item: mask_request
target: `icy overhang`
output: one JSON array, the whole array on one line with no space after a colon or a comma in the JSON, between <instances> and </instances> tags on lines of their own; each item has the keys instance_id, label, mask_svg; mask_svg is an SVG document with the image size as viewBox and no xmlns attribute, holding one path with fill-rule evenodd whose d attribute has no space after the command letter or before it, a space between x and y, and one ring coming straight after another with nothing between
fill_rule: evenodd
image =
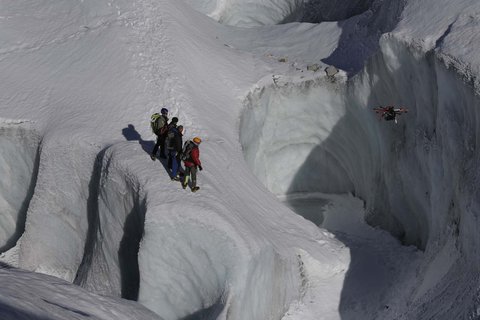
<instances>
[{"instance_id":1,"label":"icy overhang","mask_svg":"<svg viewBox=\"0 0 480 320\"><path fill-rule=\"evenodd\" d=\"M374 0L332 1L298 0L265 0L261 1L255 0L235 0L231 1L211 0L198 1L192 0L186 0L193 8L207 15L221 23L227 25L242 27L252 27L266 25L272 25L291 22L301 22L318 23L324 21L336 21L343 20L366 11L373 5Z\"/></svg>"}]
</instances>

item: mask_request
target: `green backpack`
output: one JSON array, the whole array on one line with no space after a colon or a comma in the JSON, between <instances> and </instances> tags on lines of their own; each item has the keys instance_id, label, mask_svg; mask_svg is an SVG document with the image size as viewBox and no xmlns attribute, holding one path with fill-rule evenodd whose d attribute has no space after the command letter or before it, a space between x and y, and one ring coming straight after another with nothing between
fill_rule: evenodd
<instances>
[{"instance_id":1,"label":"green backpack","mask_svg":"<svg viewBox=\"0 0 480 320\"><path fill-rule=\"evenodd\" d=\"M155 113L151 115L151 119L150 124L152 131L155 134L159 134L160 130L161 129L166 125L166 121L164 117L160 114L159 113Z\"/></svg>"}]
</instances>

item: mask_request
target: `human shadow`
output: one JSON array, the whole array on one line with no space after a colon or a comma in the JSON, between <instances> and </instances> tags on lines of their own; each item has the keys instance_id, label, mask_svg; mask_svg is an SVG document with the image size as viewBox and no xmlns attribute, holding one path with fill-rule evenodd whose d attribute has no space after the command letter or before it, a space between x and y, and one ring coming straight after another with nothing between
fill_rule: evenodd
<instances>
[{"instance_id":1,"label":"human shadow","mask_svg":"<svg viewBox=\"0 0 480 320\"><path fill-rule=\"evenodd\" d=\"M155 143L154 141L147 140L143 140L139 132L136 130L134 125L130 124L129 123L127 127L122 129L122 133L124 137L125 137L127 141L138 141L144 151L149 155L151 154Z\"/></svg>"},{"instance_id":2,"label":"human shadow","mask_svg":"<svg viewBox=\"0 0 480 320\"><path fill-rule=\"evenodd\" d=\"M145 153L146 153L150 156L152 152L155 145L155 141L151 141L143 140L141 136L132 124L129 124L127 127L122 129L122 133L127 141L138 141ZM156 160L159 160L166 172L170 175L171 171L170 166L172 165L168 163L168 158L162 158L157 156ZM179 162L179 172L182 176L184 171L181 167Z\"/></svg>"}]
</instances>

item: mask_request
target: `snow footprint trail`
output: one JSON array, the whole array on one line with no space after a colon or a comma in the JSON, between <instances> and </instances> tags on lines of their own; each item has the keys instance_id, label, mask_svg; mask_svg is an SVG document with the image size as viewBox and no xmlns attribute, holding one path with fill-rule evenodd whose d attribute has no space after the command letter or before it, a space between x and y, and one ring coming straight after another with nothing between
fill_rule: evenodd
<instances>
[{"instance_id":1,"label":"snow footprint trail","mask_svg":"<svg viewBox=\"0 0 480 320\"><path fill-rule=\"evenodd\" d=\"M333 233L349 250L351 259L341 293L341 301L339 308L342 319L383 319L392 318L406 309L405 300L401 298L413 293L414 288L409 286L405 281L414 277L420 262L423 257L423 253L413 246L406 247L386 231L374 228L366 224L363 218L364 214L363 201L350 195L331 195L316 193L309 194L298 194L279 198L296 212L309 212L309 217L316 215L323 218L314 217L313 221L322 222L319 226L324 228ZM310 308L304 308L294 305L287 313L283 319L318 319L318 314L316 304L320 305L325 293L316 287L317 281L315 275L321 272L322 267L315 260L303 258L306 272L309 276L308 290L303 300L303 304L308 304ZM312 203L317 204L316 213L313 212Z\"/></svg>"}]
</instances>

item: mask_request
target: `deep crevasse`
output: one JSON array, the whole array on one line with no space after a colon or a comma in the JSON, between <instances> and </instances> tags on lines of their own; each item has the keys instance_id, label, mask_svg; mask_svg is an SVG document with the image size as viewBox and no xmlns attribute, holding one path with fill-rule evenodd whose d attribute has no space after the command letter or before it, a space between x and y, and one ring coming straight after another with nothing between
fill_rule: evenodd
<instances>
[{"instance_id":1,"label":"deep crevasse","mask_svg":"<svg viewBox=\"0 0 480 320\"><path fill-rule=\"evenodd\" d=\"M347 81L339 76L334 84L324 78L296 84L288 83L283 87L267 86L249 95L241 126L241 139L247 162L263 183L276 194L286 194L300 192L351 192L365 201L366 219L370 224L383 227L406 244L413 244L426 251L412 298L413 307L404 311L403 316L424 318L433 315L447 319L453 316L463 316L474 313L476 302L473 298L478 274L470 265L477 263L478 236L475 231L478 220L478 193L477 189L479 156L476 144L479 136L477 106L479 101L472 87L461 78L455 69L450 68L433 52L422 52L407 42L388 34L380 40L381 51L372 58L360 74ZM371 108L376 106L389 104L408 107L408 114L399 116L398 123L380 121ZM449 301L440 307L430 301L438 299ZM285 127L292 128L291 133L286 134ZM465 299L467 290L471 298Z\"/></svg>"}]
</instances>

